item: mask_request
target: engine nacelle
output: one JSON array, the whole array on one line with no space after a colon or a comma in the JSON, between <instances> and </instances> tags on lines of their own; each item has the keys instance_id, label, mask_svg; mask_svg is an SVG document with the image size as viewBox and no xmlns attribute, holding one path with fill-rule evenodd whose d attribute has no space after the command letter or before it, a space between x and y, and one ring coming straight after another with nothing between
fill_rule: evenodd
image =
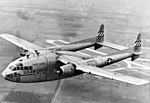
<instances>
[{"instance_id":1,"label":"engine nacelle","mask_svg":"<svg viewBox=\"0 0 150 103\"><path fill-rule=\"evenodd\" d=\"M66 76L64 77L69 76L73 76L75 73L76 66L73 64L68 64L60 67L61 71L60 75L62 76Z\"/></svg>"},{"instance_id":2,"label":"engine nacelle","mask_svg":"<svg viewBox=\"0 0 150 103\"><path fill-rule=\"evenodd\" d=\"M21 52L20 55L21 56L23 57L27 55L27 52L29 55L29 51L27 50L25 50Z\"/></svg>"},{"instance_id":3,"label":"engine nacelle","mask_svg":"<svg viewBox=\"0 0 150 103\"><path fill-rule=\"evenodd\" d=\"M26 53L20 53L21 58L22 57L26 56Z\"/></svg>"}]
</instances>

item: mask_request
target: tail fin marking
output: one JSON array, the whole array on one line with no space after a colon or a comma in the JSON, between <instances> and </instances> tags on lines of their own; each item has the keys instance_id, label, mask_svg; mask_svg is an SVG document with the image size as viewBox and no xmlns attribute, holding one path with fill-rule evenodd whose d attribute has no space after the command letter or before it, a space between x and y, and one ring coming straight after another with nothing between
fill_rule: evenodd
<instances>
[{"instance_id":1,"label":"tail fin marking","mask_svg":"<svg viewBox=\"0 0 150 103\"><path fill-rule=\"evenodd\" d=\"M141 34L139 33L136 41L135 42L134 49L133 47L134 53L138 53L141 52Z\"/></svg>"},{"instance_id":2,"label":"tail fin marking","mask_svg":"<svg viewBox=\"0 0 150 103\"><path fill-rule=\"evenodd\" d=\"M103 42L104 40L104 25L103 23L100 27L100 28L98 32L97 39L96 37L96 42Z\"/></svg>"},{"instance_id":3,"label":"tail fin marking","mask_svg":"<svg viewBox=\"0 0 150 103\"><path fill-rule=\"evenodd\" d=\"M94 47L94 51L95 50L99 48L103 46L101 45L99 45L98 42L101 42L101 44L104 40L104 25L103 23L100 27L99 32L98 30L98 35L97 35Z\"/></svg>"},{"instance_id":4,"label":"tail fin marking","mask_svg":"<svg viewBox=\"0 0 150 103\"><path fill-rule=\"evenodd\" d=\"M131 61L135 60L135 59L139 58L139 57L141 53L141 34L139 33L135 42L135 44L133 48L133 56L131 57Z\"/></svg>"}]
</instances>

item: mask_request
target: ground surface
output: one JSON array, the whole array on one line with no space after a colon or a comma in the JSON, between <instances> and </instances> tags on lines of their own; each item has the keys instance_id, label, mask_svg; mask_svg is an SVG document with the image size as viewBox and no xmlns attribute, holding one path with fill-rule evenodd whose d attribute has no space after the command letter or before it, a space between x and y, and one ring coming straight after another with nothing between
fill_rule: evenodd
<instances>
[{"instance_id":1,"label":"ground surface","mask_svg":"<svg viewBox=\"0 0 150 103\"><path fill-rule=\"evenodd\" d=\"M138 63L145 65L145 66L140 66L137 64L128 64L124 62L121 62L105 68L113 69L111 68L125 67L129 69L119 71L127 74L132 75L150 80L150 72L149 67L144 67L150 65L150 55L149 51L150 41L150 19L150 1L148 0L92 0L0 0L0 33L8 33L19 36L24 39L37 44L44 47L49 45L44 40L51 39L61 39L69 41L74 41L82 39L96 35L100 25L102 22L105 26L105 40L111 42L122 45L127 46L132 46L136 37L138 32L142 32L143 42L143 54L140 59L135 62ZM141 86L135 86L123 83L118 82L113 80L103 79L99 79L89 75L83 75L71 78L65 80L55 100L56 103L123 103L150 103L150 84L145 85ZM0 103L50 103L57 81L51 82L42 83L34 84L18 84L6 81L0 76ZM12 61L19 55L19 48L8 42L0 38L0 72ZM102 47L101 51L108 53L111 51L107 49Z\"/></svg>"}]
</instances>

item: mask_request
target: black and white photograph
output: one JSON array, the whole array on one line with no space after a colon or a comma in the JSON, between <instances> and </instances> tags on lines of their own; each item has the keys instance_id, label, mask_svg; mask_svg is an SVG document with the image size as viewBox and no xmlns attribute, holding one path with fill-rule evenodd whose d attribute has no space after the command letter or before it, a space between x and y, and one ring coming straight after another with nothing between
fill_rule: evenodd
<instances>
[{"instance_id":1,"label":"black and white photograph","mask_svg":"<svg viewBox=\"0 0 150 103\"><path fill-rule=\"evenodd\" d=\"M150 0L0 0L0 103L150 103L150 26Z\"/></svg>"}]
</instances>

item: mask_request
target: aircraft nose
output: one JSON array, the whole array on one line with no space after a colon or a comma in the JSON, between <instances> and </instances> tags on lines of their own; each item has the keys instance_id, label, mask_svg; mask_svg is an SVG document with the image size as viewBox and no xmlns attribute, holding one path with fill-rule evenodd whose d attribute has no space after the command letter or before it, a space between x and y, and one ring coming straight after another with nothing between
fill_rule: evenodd
<instances>
[{"instance_id":1,"label":"aircraft nose","mask_svg":"<svg viewBox=\"0 0 150 103\"><path fill-rule=\"evenodd\" d=\"M2 75L5 79L6 75L5 70L4 72L3 70Z\"/></svg>"},{"instance_id":2,"label":"aircraft nose","mask_svg":"<svg viewBox=\"0 0 150 103\"><path fill-rule=\"evenodd\" d=\"M12 75L7 73L5 70L2 72L2 76L5 80L12 81L13 81Z\"/></svg>"}]
</instances>

